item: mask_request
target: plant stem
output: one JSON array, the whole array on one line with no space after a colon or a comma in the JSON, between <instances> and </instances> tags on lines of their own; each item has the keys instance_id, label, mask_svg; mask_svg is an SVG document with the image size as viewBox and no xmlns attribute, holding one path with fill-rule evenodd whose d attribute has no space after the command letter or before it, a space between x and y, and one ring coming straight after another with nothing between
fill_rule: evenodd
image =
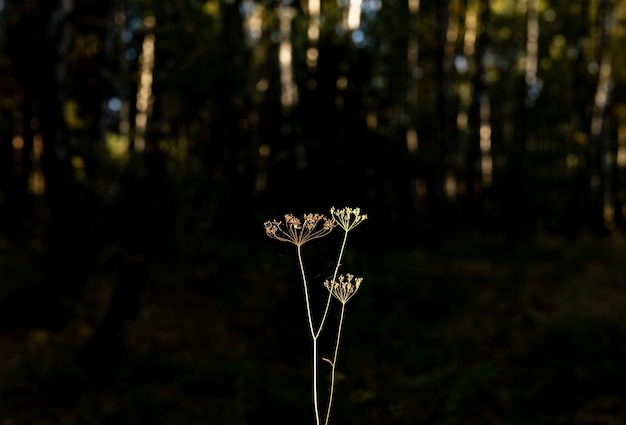
<instances>
[{"instance_id":1,"label":"plant stem","mask_svg":"<svg viewBox=\"0 0 626 425\"><path fill-rule=\"evenodd\" d=\"M339 323L338 327L336 344L332 363L331 364L331 381L329 399L327 408L327 412L325 421L325 425L328 425L334 392L336 364L337 360L342 328L343 324L345 308L345 303L342 304Z\"/></svg>"},{"instance_id":2,"label":"plant stem","mask_svg":"<svg viewBox=\"0 0 626 425\"><path fill-rule=\"evenodd\" d=\"M297 245L297 251L298 259L303 283L305 299L305 304L307 315L311 336L316 340L316 336L314 330L313 322L310 305L309 294L306 276L301 251L301 245Z\"/></svg>"},{"instance_id":3,"label":"plant stem","mask_svg":"<svg viewBox=\"0 0 626 425\"><path fill-rule=\"evenodd\" d=\"M320 423L317 390L317 340L319 332L316 334L314 330L313 321L311 311L308 287L301 251L301 247L299 244L297 247L298 260L301 272L305 297L305 303L310 332L312 339L312 347L313 385L313 399L316 422L317 425Z\"/></svg>"},{"instance_id":4,"label":"plant stem","mask_svg":"<svg viewBox=\"0 0 626 425\"><path fill-rule=\"evenodd\" d=\"M342 243L338 257L334 273L333 274L332 281L336 280L338 272L340 266L344 251L347 241L348 233L349 232L345 231ZM326 305L320 324L316 333L315 334L315 339L319 336L321 332L329 311L329 308L332 297L332 291L330 291L327 300Z\"/></svg>"},{"instance_id":5,"label":"plant stem","mask_svg":"<svg viewBox=\"0 0 626 425\"><path fill-rule=\"evenodd\" d=\"M312 358L313 366L313 390L314 396L313 394L315 414L316 424L319 425L320 421L318 401L317 388L317 338L313 338L313 360Z\"/></svg>"}]
</instances>

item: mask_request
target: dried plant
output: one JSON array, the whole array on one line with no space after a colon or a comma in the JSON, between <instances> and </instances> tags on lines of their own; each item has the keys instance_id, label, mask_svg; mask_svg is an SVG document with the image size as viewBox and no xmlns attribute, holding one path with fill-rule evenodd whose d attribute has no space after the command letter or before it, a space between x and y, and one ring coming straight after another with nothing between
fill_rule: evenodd
<instances>
[{"instance_id":1,"label":"dried plant","mask_svg":"<svg viewBox=\"0 0 626 425\"><path fill-rule=\"evenodd\" d=\"M324 424L328 425L334 392L336 365L345 313L345 307L348 300L355 295L363 279L349 273L338 275L348 238L348 233L368 218L366 214L362 214L360 208L353 208L347 207L340 209L332 207L330 211L330 218L324 215L315 213L305 214L301 219L291 214L286 214L283 221L272 220L264 223L266 233L269 237L284 242L292 243L297 249L297 256L305 297L305 305L310 334L312 342L312 353L313 403L316 425L320 425L320 414L318 388L318 341L326 320L333 297L341 303L341 310L332 360L325 358L321 358L330 364L331 368L330 377L330 386ZM326 236L337 226L341 228L344 233L338 256L332 277L323 283L328 291L328 296L320 322L316 327L313 319L309 291L309 285L302 257L302 247L306 242Z\"/></svg>"}]
</instances>

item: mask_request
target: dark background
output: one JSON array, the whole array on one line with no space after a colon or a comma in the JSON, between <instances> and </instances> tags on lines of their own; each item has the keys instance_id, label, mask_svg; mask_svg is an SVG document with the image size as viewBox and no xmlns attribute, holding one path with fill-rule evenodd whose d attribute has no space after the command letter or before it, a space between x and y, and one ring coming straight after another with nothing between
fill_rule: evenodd
<instances>
[{"instance_id":1,"label":"dark background","mask_svg":"<svg viewBox=\"0 0 626 425\"><path fill-rule=\"evenodd\" d=\"M266 237L262 223L288 213L329 212L330 207L359 206L370 218L350 235L342 269L365 279L347 308L332 423L379 424L626 424L626 318L624 225L626 185L625 2L616 0L537 0L364 1L358 29L346 26L347 2L322 0L318 39L309 3L244 0L114 0L3 0L0 9L0 424L201 424L312 423L310 346L295 247ZM333 268L340 244L340 231L304 246L305 264L316 299ZM334 321L320 342L323 357L331 355Z\"/></svg>"}]
</instances>

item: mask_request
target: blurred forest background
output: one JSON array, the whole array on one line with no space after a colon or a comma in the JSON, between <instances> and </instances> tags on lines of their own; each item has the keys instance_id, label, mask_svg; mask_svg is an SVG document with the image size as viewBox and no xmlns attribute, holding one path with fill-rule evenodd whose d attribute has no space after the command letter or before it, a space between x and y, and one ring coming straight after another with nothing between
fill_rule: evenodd
<instances>
[{"instance_id":1,"label":"blurred forest background","mask_svg":"<svg viewBox=\"0 0 626 425\"><path fill-rule=\"evenodd\" d=\"M267 239L262 223L288 213L327 212L330 207L358 206L371 218L351 235L344 263L347 270L365 278L360 291L348 305L333 420L337 424L626 424L626 280L624 238L626 211L626 0L133 0L0 0L0 425L45 424L253 424L269 421L313 423L310 388L310 348L294 247ZM321 283L331 272L340 240L334 235L303 247L310 278Z\"/></svg>"}]
</instances>

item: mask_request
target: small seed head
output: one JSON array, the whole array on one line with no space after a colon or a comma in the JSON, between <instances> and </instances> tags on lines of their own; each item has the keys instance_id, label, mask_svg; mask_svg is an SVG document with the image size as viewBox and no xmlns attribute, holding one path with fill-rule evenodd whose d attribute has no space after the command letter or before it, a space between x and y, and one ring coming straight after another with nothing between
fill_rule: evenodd
<instances>
[{"instance_id":1,"label":"small seed head","mask_svg":"<svg viewBox=\"0 0 626 425\"><path fill-rule=\"evenodd\" d=\"M336 225L334 221L321 214L315 213L303 214L302 220L292 214L285 214L284 221L271 220L264 223L266 234L272 238L280 241L292 243L297 246L301 246L305 243L311 240L323 237L330 233Z\"/></svg>"},{"instance_id":2,"label":"small seed head","mask_svg":"<svg viewBox=\"0 0 626 425\"><path fill-rule=\"evenodd\" d=\"M341 209L337 209L333 206L330 211L334 221L342 228L347 232L355 228L365 220L368 218L367 214L361 214L360 208L345 207Z\"/></svg>"},{"instance_id":3,"label":"small seed head","mask_svg":"<svg viewBox=\"0 0 626 425\"><path fill-rule=\"evenodd\" d=\"M360 277L355 278L353 274L347 273L347 274L338 276L337 280L327 280L323 283L332 295L344 305L358 290L363 279Z\"/></svg>"}]
</instances>

